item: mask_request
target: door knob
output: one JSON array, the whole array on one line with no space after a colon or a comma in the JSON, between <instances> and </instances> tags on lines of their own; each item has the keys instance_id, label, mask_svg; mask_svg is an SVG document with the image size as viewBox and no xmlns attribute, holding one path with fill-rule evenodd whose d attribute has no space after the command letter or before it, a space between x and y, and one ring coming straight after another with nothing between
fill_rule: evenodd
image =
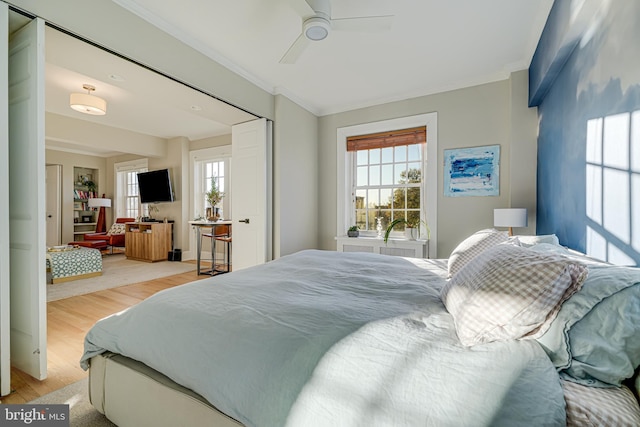
<instances>
[{"instance_id":1,"label":"door knob","mask_svg":"<svg viewBox=\"0 0 640 427\"><path fill-rule=\"evenodd\" d=\"M245 218L247 219L239 220L239 222L248 224L250 223L250 219L249 218Z\"/></svg>"}]
</instances>

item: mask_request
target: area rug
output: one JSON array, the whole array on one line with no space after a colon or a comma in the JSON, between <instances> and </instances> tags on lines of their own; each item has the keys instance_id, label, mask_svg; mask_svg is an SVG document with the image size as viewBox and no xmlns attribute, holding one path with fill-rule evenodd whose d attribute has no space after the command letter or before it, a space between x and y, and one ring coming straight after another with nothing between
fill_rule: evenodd
<instances>
[{"instance_id":1,"label":"area rug","mask_svg":"<svg viewBox=\"0 0 640 427\"><path fill-rule=\"evenodd\" d=\"M70 427L115 427L116 425L110 422L105 416L101 414L90 404L88 396L88 380L86 378L34 400L28 403L33 404L68 404L70 409Z\"/></svg>"},{"instance_id":2,"label":"area rug","mask_svg":"<svg viewBox=\"0 0 640 427\"><path fill-rule=\"evenodd\" d=\"M103 256L103 274L100 276L55 284L47 284L47 301L52 301L112 288L192 271L196 270L196 265L192 263L165 261L150 263L125 259L125 254L116 254Z\"/></svg>"}]
</instances>

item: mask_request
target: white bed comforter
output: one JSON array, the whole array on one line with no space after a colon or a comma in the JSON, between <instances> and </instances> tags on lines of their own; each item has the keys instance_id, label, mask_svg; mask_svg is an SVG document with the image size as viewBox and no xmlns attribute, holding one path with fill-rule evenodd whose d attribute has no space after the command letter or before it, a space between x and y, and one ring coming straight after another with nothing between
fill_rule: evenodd
<instances>
[{"instance_id":1,"label":"white bed comforter","mask_svg":"<svg viewBox=\"0 0 640 427\"><path fill-rule=\"evenodd\" d=\"M202 395L218 409L248 426L477 426L494 425L565 426L564 400L558 376L543 350L536 341L511 341L464 348L458 341L453 321L438 298L447 271L442 262L359 253L348 253L308 250L266 264L163 291L129 309L100 321L88 332L81 364L86 370L89 358L107 350L137 359Z\"/></svg>"}]
</instances>

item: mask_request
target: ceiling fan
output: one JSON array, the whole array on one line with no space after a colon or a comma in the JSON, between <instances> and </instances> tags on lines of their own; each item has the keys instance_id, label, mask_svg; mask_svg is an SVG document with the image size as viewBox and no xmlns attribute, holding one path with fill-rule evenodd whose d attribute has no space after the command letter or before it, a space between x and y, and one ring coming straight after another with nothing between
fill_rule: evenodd
<instances>
[{"instance_id":1,"label":"ceiling fan","mask_svg":"<svg viewBox=\"0 0 640 427\"><path fill-rule=\"evenodd\" d=\"M294 64L296 61L311 42L320 41L326 38L332 30L343 31L376 32L390 29L393 15L375 16L366 16L332 19L331 16L331 7L330 0L304 0L306 6L304 10L301 10L303 17L302 32L285 53L279 62L283 64ZM294 0L301 4L302 0ZM297 5L295 9L300 10Z\"/></svg>"}]
</instances>

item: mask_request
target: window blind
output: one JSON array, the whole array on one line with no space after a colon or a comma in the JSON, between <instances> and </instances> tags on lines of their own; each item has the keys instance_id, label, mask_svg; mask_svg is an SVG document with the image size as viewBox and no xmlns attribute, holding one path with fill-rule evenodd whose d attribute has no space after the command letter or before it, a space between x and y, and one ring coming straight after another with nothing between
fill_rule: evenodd
<instances>
[{"instance_id":1,"label":"window blind","mask_svg":"<svg viewBox=\"0 0 640 427\"><path fill-rule=\"evenodd\" d=\"M370 149L390 147L423 143L426 143L426 126L412 128L362 135L353 136L347 137L347 151L367 150Z\"/></svg>"}]
</instances>

